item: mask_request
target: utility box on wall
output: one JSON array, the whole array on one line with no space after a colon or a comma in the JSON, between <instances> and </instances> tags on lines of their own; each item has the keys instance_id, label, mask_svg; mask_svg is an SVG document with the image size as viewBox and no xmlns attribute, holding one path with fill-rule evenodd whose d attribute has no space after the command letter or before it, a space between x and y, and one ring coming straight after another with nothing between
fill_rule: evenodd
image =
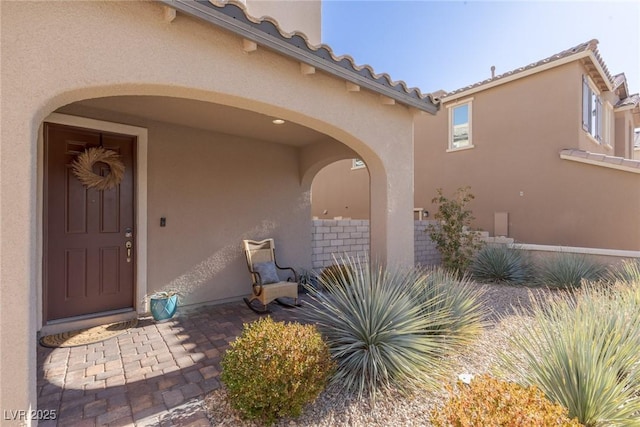
<instances>
[{"instance_id":1,"label":"utility box on wall","mask_svg":"<svg viewBox=\"0 0 640 427\"><path fill-rule=\"evenodd\" d=\"M509 237L508 222L508 212L494 212L494 237Z\"/></svg>"}]
</instances>

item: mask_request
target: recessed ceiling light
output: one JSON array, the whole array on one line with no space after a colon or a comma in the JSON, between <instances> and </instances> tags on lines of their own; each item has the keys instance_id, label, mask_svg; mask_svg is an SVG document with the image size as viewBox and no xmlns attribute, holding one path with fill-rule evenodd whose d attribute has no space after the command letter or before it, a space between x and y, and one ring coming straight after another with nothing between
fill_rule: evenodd
<instances>
[{"instance_id":1,"label":"recessed ceiling light","mask_svg":"<svg viewBox=\"0 0 640 427\"><path fill-rule=\"evenodd\" d=\"M280 119L275 119L271 122L277 125L284 124L285 122L284 120Z\"/></svg>"}]
</instances>

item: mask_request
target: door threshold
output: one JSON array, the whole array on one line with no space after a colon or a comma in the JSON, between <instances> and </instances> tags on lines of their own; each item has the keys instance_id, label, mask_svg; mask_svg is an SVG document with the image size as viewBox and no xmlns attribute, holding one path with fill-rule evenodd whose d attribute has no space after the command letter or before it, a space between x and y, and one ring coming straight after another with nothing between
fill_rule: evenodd
<instances>
[{"instance_id":1,"label":"door threshold","mask_svg":"<svg viewBox=\"0 0 640 427\"><path fill-rule=\"evenodd\" d=\"M49 321L43 326L39 332L39 336L43 336L72 331L89 328L110 323L119 322L130 320L138 317L138 313L132 308L123 309L85 315Z\"/></svg>"}]
</instances>

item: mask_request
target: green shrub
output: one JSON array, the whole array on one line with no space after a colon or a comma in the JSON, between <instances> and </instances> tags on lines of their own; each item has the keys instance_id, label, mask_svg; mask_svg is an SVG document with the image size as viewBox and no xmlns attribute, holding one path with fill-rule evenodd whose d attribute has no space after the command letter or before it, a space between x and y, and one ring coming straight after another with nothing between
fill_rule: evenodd
<instances>
[{"instance_id":1,"label":"green shrub","mask_svg":"<svg viewBox=\"0 0 640 427\"><path fill-rule=\"evenodd\" d=\"M498 380L487 375L475 377L468 385L460 381L455 388L448 385L447 390L450 396L443 408L436 408L430 412L431 420L434 427L447 427L451 426L464 427L489 426L518 427L577 426L582 425L576 420L570 420L567 415L567 409L549 401L541 391L534 386L525 388L515 383Z\"/></svg>"},{"instance_id":2,"label":"green shrub","mask_svg":"<svg viewBox=\"0 0 640 427\"><path fill-rule=\"evenodd\" d=\"M346 288L329 281L324 283L330 291L325 293L311 292L312 302L305 312L309 319L316 323L326 340L337 366L333 382L360 396L366 394L373 400L381 389L392 386L409 390L411 385L435 385L448 362L440 356L452 350L462 339L448 329L445 335L441 331L455 322L451 321L452 310L439 309L445 296L437 291L432 298L416 298L426 287L427 275L420 269L388 269L359 260L347 259L344 263L350 266L350 286Z\"/></svg>"},{"instance_id":3,"label":"green shrub","mask_svg":"<svg viewBox=\"0 0 640 427\"><path fill-rule=\"evenodd\" d=\"M640 286L626 286L604 287L600 284L585 283L580 290L544 302L535 300L532 307L533 323L526 331L511 337L511 344L502 357L502 366L513 374L521 377L524 383L538 386L551 400L568 408L570 417L576 417L585 426L614 425L637 425L640 418L640 335Z\"/></svg>"},{"instance_id":4,"label":"green shrub","mask_svg":"<svg viewBox=\"0 0 640 427\"><path fill-rule=\"evenodd\" d=\"M484 282L515 284L523 284L532 279L532 267L526 254L522 250L504 245L497 246L486 246L477 252L470 266L470 271L473 277L478 280Z\"/></svg>"},{"instance_id":5,"label":"green shrub","mask_svg":"<svg viewBox=\"0 0 640 427\"><path fill-rule=\"evenodd\" d=\"M607 280L612 283L618 282L627 283L640 283L640 259L636 258L636 259L625 260L620 264L614 267L609 268L606 275Z\"/></svg>"},{"instance_id":6,"label":"green shrub","mask_svg":"<svg viewBox=\"0 0 640 427\"><path fill-rule=\"evenodd\" d=\"M477 237L477 233L470 231L470 225L474 218L467 206L474 197L470 192L470 186L457 189L454 200L444 197L442 188L437 190L437 196L431 202L439 206L434 218L439 221L438 225L429 225L426 230L437 247L442 257L442 264L446 269L456 272L460 275L464 274L475 252L484 245Z\"/></svg>"},{"instance_id":7,"label":"green shrub","mask_svg":"<svg viewBox=\"0 0 640 427\"><path fill-rule=\"evenodd\" d=\"M583 255L568 253L559 253L547 259L542 260L539 264L536 270L536 282L541 285L551 288L576 288L580 287L583 280L590 281L595 281L601 278L605 270L604 266Z\"/></svg>"},{"instance_id":8,"label":"green shrub","mask_svg":"<svg viewBox=\"0 0 640 427\"><path fill-rule=\"evenodd\" d=\"M277 418L288 416L294 417L299 416L304 406L315 399L324 388L334 368L327 346L314 326L294 323L275 322L269 317L245 325L241 336L231 343L223 358L221 380L226 385L231 403L243 416L250 419L257 418L271 425Z\"/></svg>"}]
</instances>

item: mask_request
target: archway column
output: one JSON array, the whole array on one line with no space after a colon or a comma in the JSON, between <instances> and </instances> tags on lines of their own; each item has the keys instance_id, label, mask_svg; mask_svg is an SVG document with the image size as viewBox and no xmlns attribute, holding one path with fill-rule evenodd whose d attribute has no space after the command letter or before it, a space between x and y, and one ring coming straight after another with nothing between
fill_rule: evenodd
<instances>
[{"instance_id":1,"label":"archway column","mask_svg":"<svg viewBox=\"0 0 640 427\"><path fill-rule=\"evenodd\" d=\"M370 170L370 237L371 259L379 261L391 266L413 266L414 260L413 187L414 189L413 166L413 133L399 131L395 135L395 141L385 147L394 152L381 157L383 163L384 171L379 169L376 164L368 166Z\"/></svg>"},{"instance_id":2,"label":"archway column","mask_svg":"<svg viewBox=\"0 0 640 427\"><path fill-rule=\"evenodd\" d=\"M365 161L370 177L370 252L372 260L393 265L402 265L409 266L414 264L414 250L413 191L414 187L413 132L411 114L399 108L395 109L390 108L385 110L389 119L377 133L368 133L364 146L357 140L353 145L353 149L338 143L326 141L305 147L300 151L300 177L303 188L310 189L314 177L324 167L340 159L359 157Z\"/></svg>"}]
</instances>

